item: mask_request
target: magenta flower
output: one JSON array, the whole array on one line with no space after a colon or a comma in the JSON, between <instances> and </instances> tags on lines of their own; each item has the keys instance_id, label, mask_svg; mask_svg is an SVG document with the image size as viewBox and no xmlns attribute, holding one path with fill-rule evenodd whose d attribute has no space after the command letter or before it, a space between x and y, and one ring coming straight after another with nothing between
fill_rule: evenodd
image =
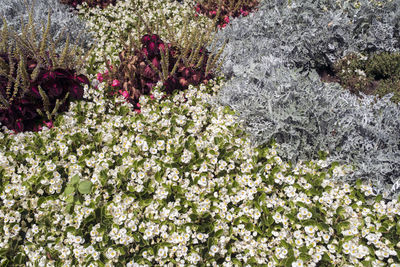
<instances>
[{"instance_id":1,"label":"magenta flower","mask_svg":"<svg viewBox=\"0 0 400 267\"><path fill-rule=\"evenodd\" d=\"M126 99L130 98L128 97L130 96L128 91L125 91L119 90L119 93Z\"/></svg>"},{"instance_id":2,"label":"magenta flower","mask_svg":"<svg viewBox=\"0 0 400 267\"><path fill-rule=\"evenodd\" d=\"M43 122L49 129L53 127L53 122L51 121L45 122L47 121L43 121Z\"/></svg>"},{"instance_id":3,"label":"magenta flower","mask_svg":"<svg viewBox=\"0 0 400 267\"><path fill-rule=\"evenodd\" d=\"M97 73L97 79L99 82L103 82L103 77L101 73Z\"/></svg>"},{"instance_id":4,"label":"magenta flower","mask_svg":"<svg viewBox=\"0 0 400 267\"><path fill-rule=\"evenodd\" d=\"M120 86L120 82L118 80L114 79L112 83L112 86L115 87Z\"/></svg>"}]
</instances>

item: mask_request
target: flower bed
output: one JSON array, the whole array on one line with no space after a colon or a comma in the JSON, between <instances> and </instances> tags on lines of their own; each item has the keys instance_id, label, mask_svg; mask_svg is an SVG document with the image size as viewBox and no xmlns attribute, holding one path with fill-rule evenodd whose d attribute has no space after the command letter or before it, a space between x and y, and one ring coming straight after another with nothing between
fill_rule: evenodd
<instances>
[{"instance_id":1,"label":"flower bed","mask_svg":"<svg viewBox=\"0 0 400 267\"><path fill-rule=\"evenodd\" d=\"M156 1L118 2L115 6L80 13L92 29L98 42L85 71L92 84L84 86L84 99L71 102L68 111L57 115L52 128L43 127L42 131L15 133L4 128L0 136L0 264L6 266L219 266L360 266L400 266L400 203L396 200L385 200L375 194L371 185L362 180L349 184L337 180L348 175L352 170L352 163L340 164L322 159L294 162L285 162L278 152L282 145L271 141L255 147L242 122L233 110L218 103L221 90L234 82L223 75L197 86L189 85L187 90L166 94L161 80L152 90L150 95L143 95L139 97L140 113L135 112L133 105L127 102L124 95L106 96L109 85L96 74L105 72L104 54L112 64L118 64L118 52L122 47L121 41L114 37L124 35L124 31L132 31L130 21L136 19L129 11L135 3L140 5L149 20L156 21L160 9L164 9L171 24L182 34L183 24L179 18L185 11L194 15L191 1L181 4ZM279 69L295 75L277 59ZM168 38L167 30L158 32L162 39ZM192 27L200 27L200 21L192 21ZM298 76L301 83L310 78ZM209 18L201 18L205 24Z\"/></svg>"}]
</instances>

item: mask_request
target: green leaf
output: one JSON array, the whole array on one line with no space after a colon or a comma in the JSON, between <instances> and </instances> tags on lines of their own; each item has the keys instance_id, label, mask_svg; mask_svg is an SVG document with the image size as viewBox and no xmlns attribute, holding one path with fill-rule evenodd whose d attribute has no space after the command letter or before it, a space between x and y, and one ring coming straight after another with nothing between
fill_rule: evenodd
<instances>
[{"instance_id":1,"label":"green leaf","mask_svg":"<svg viewBox=\"0 0 400 267\"><path fill-rule=\"evenodd\" d=\"M217 238L221 237L223 233L223 229L218 230L215 234L216 239Z\"/></svg>"},{"instance_id":2,"label":"green leaf","mask_svg":"<svg viewBox=\"0 0 400 267\"><path fill-rule=\"evenodd\" d=\"M362 180L360 179L359 178L356 182L356 188L359 189L360 188L362 184Z\"/></svg>"},{"instance_id":3,"label":"green leaf","mask_svg":"<svg viewBox=\"0 0 400 267\"><path fill-rule=\"evenodd\" d=\"M382 194L378 194L380 195L377 195L375 199L375 203L379 203L382 199Z\"/></svg>"},{"instance_id":4,"label":"green leaf","mask_svg":"<svg viewBox=\"0 0 400 267\"><path fill-rule=\"evenodd\" d=\"M261 235L265 234L264 233L261 229L261 228L255 225L254 228L257 233Z\"/></svg>"},{"instance_id":5,"label":"green leaf","mask_svg":"<svg viewBox=\"0 0 400 267\"><path fill-rule=\"evenodd\" d=\"M355 237L351 236L347 236L343 237L342 241L343 239L343 242L346 242L351 240Z\"/></svg>"},{"instance_id":6,"label":"green leaf","mask_svg":"<svg viewBox=\"0 0 400 267\"><path fill-rule=\"evenodd\" d=\"M75 188L74 186L69 185L65 188L64 193L66 195L70 195L74 193L76 189Z\"/></svg>"},{"instance_id":7,"label":"green leaf","mask_svg":"<svg viewBox=\"0 0 400 267\"><path fill-rule=\"evenodd\" d=\"M269 226L273 224L274 222L274 220L271 215L268 215L268 217L266 221L266 225Z\"/></svg>"},{"instance_id":8,"label":"green leaf","mask_svg":"<svg viewBox=\"0 0 400 267\"><path fill-rule=\"evenodd\" d=\"M364 265L362 266L368 267L372 267L372 265L370 261L367 261L365 260L360 262Z\"/></svg>"},{"instance_id":9,"label":"green leaf","mask_svg":"<svg viewBox=\"0 0 400 267\"><path fill-rule=\"evenodd\" d=\"M290 249L290 247L291 247L289 243L288 244L285 240L281 240L281 244L280 242L281 246L282 246L286 248L286 249Z\"/></svg>"},{"instance_id":10,"label":"green leaf","mask_svg":"<svg viewBox=\"0 0 400 267\"><path fill-rule=\"evenodd\" d=\"M276 209L277 214L278 213L279 213L285 210L284 209L284 208L280 206Z\"/></svg>"},{"instance_id":11,"label":"green leaf","mask_svg":"<svg viewBox=\"0 0 400 267\"><path fill-rule=\"evenodd\" d=\"M67 203L73 203L74 201L74 195L70 195L66 200Z\"/></svg>"},{"instance_id":12,"label":"green leaf","mask_svg":"<svg viewBox=\"0 0 400 267\"><path fill-rule=\"evenodd\" d=\"M26 256L21 253L19 253L14 259L14 263L17 264L23 264L25 262L26 258Z\"/></svg>"},{"instance_id":13,"label":"green leaf","mask_svg":"<svg viewBox=\"0 0 400 267\"><path fill-rule=\"evenodd\" d=\"M345 211L345 209L344 208L340 206L340 208L339 206L336 210L336 214L340 216L343 216L343 214Z\"/></svg>"},{"instance_id":14,"label":"green leaf","mask_svg":"<svg viewBox=\"0 0 400 267\"><path fill-rule=\"evenodd\" d=\"M142 207L146 207L150 205L152 201L152 199L148 199L144 200L140 200L139 205Z\"/></svg>"},{"instance_id":15,"label":"green leaf","mask_svg":"<svg viewBox=\"0 0 400 267\"><path fill-rule=\"evenodd\" d=\"M326 230L324 231L329 231L329 226L326 224L322 222L323 223L317 223L317 227L319 228L320 231Z\"/></svg>"},{"instance_id":16,"label":"green leaf","mask_svg":"<svg viewBox=\"0 0 400 267\"><path fill-rule=\"evenodd\" d=\"M244 215L240 217L241 221L245 223L249 223L249 218L245 215Z\"/></svg>"},{"instance_id":17,"label":"green leaf","mask_svg":"<svg viewBox=\"0 0 400 267\"><path fill-rule=\"evenodd\" d=\"M346 221L342 222L339 223L335 226L338 231L340 232L349 227L350 226L350 222Z\"/></svg>"},{"instance_id":18,"label":"green leaf","mask_svg":"<svg viewBox=\"0 0 400 267\"><path fill-rule=\"evenodd\" d=\"M236 258L232 258L232 262L236 265L238 266L242 266L241 262L237 259Z\"/></svg>"},{"instance_id":19,"label":"green leaf","mask_svg":"<svg viewBox=\"0 0 400 267\"><path fill-rule=\"evenodd\" d=\"M40 207L42 203L46 200L46 197L40 197L37 203L37 206Z\"/></svg>"},{"instance_id":20,"label":"green leaf","mask_svg":"<svg viewBox=\"0 0 400 267\"><path fill-rule=\"evenodd\" d=\"M87 180L83 181L82 181L79 183L78 190L81 194L89 194L91 192L92 186L92 182Z\"/></svg>"},{"instance_id":21,"label":"green leaf","mask_svg":"<svg viewBox=\"0 0 400 267\"><path fill-rule=\"evenodd\" d=\"M140 240L140 235L137 233L132 233L132 235L134 239L136 242L140 242L141 238Z\"/></svg>"},{"instance_id":22,"label":"green leaf","mask_svg":"<svg viewBox=\"0 0 400 267\"><path fill-rule=\"evenodd\" d=\"M310 257L307 253L303 252L302 252L299 257L299 259L301 259L305 262L306 262L311 259L311 255ZM306 247L305 248L308 250Z\"/></svg>"},{"instance_id":23,"label":"green leaf","mask_svg":"<svg viewBox=\"0 0 400 267\"><path fill-rule=\"evenodd\" d=\"M158 171L155 175L155 180L160 183L162 182L163 171L162 173L162 171Z\"/></svg>"},{"instance_id":24,"label":"green leaf","mask_svg":"<svg viewBox=\"0 0 400 267\"><path fill-rule=\"evenodd\" d=\"M250 223L248 223L245 225L245 229L249 231L253 231L254 229L254 225Z\"/></svg>"},{"instance_id":25,"label":"green leaf","mask_svg":"<svg viewBox=\"0 0 400 267\"><path fill-rule=\"evenodd\" d=\"M9 250L7 249L0 249L0 255L6 255L7 254Z\"/></svg>"},{"instance_id":26,"label":"green leaf","mask_svg":"<svg viewBox=\"0 0 400 267\"><path fill-rule=\"evenodd\" d=\"M78 183L80 179L78 175L77 174L73 176L70 181L69 184L72 185L78 184Z\"/></svg>"},{"instance_id":27,"label":"green leaf","mask_svg":"<svg viewBox=\"0 0 400 267\"><path fill-rule=\"evenodd\" d=\"M293 256L291 256L287 258L283 261L284 266L293 266L291 265L295 260L296 262L296 258Z\"/></svg>"}]
</instances>

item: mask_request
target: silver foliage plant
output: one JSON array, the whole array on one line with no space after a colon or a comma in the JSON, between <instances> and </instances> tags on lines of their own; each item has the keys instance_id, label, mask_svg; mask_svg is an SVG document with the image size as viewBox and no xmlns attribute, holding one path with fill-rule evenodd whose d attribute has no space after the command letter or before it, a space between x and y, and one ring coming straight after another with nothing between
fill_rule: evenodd
<instances>
[{"instance_id":1,"label":"silver foliage plant","mask_svg":"<svg viewBox=\"0 0 400 267\"><path fill-rule=\"evenodd\" d=\"M340 5L333 0L326 1L322 0L315 1L307 0L303 1L297 0L292 0L290 5L285 1L262 1L258 12L252 13L249 16L232 20L228 26L219 32L218 39L225 37L230 37L230 42L224 51L232 63L225 65L225 73L230 75L234 65L242 65L244 60L252 60L252 57L247 57L247 53L260 55L271 54L277 57L285 58L285 64L289 66L295 66L308 69L320 65L330 65L339 58L351 52L362 51L386 51L391 52L400 50L400 1L387 2L382 8L373 4L368 0L361 0L361 7L355 8L347 2Z\"/></svg>"},{"instance_id":2,"label":"silver foliage plant","mask_svg":"<svg viewBox=\"0 0 400 267\"><path fill-rule=\"evenodd\" d=\"M21 16L25 24L28 23L29 14L34 4L33 13L33 21L38 34L38 40L40 40L42 32L41 30L43 23L46 27L49 10L50 8L51 16L50 35L56 40L60 38L56 48L57 52L61 52L65 45L68 34L70 37L70 43L80 43L82 48L87 49L93 44L92 35L88 32L84 21L77 17L78 15L70 12L70 7L66 5L61 4L59 0L0 0L0 29L3 25L3 18L5 18L8 26L13 28L17 32L21 33Z\"/></svg>"},{"instance_id":3,"label":"silver foliage plant","mask_svg":"<svg viewBox=\"0 0 400 267\"><path fill-rule=\"evenodd\" d=\"M371 96L356 97L337 84L322 83L314 67L330 65L337 59L351 52L364 51L399 51L400 43L398 32L400 14L399 3L394 1L380 8L373 5L368 1L361 1L361 8L355 8L345 2L329 4L334 1L300 1L294 0L289 8L287 1L265 1L261 4L260 11L244 18L233 20L231 25L220 31L217 37L230 38L229 42L223 54L226 58L226 63L222 69L224 75L231 80L221 89L216 101L221 104L230 106L237 112L255 144L259 145L269 142L273 137L280 145L280 153L285 159L294 162L318 158L318 151L329 151L328 163L336 162L354 165L356 171L339 179L352 183L360 178L371 182L376 192L389 199L398 197L400 190L400 106L390 102L390 95L378 100Z\"/></svg>"}]
</instances>

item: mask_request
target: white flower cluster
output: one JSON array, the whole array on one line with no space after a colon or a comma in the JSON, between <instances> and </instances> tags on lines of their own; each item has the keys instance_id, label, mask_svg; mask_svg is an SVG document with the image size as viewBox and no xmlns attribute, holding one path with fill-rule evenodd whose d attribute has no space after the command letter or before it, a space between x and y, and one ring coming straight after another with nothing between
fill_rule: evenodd
<instances>
[{"instance_id":1,"label":"white flower cluster","mask_svg":"<svg viewBox=\"0 0 400 267\"><path fill-rule=\"evenodd\" d=\"M139 36L139 33L146 33L145 25L141 22L136 12L140 10L140 14L147 24L156 30L158 25L163 21L161 13L164 13L167 19L167 24L162 27L158 27L158 32L152 32L158 34L163 41L170 42L168 29L173 29L177 31L174 37L177 41L185 39L181 38L184 32L184 17L188 17L188 29L204 29L206 25L209 25L211 21L208 17L204 16L195 17L195 1L191 0L185 0L182 4L176 1L162 0L151 1L145 0L129 0L127 1L118 1L115 6L110 5L106 9L102 10L99 8L88 8L82 7L79 12L80 16L85 20L95 36L97 42L94 56L95 67L103 72L107 69L103 57L105 54L107 59L111 60L112 64L119 61L118 53L127 43L121 43L121 37L128 37L119 33L128 33L134 37ZM140 26L138 30L137 25L138 22Z\"/></svg>"},{"instance_id":2,"label":"white flower cluster","mask_svg":"<svg viewBox=\"0 0 400 267\"><path fill-rule=\"evenodd\" d=\"M347 262L354 264L367 259L393 260L397 248L378 231L384 225L380 219L376 223L371 218L386 218L384 228L390 230L389 222L394 224L400 213L400 205L395 201L386 204L382 201L369 206L354 200L353 189L347 184L339 186L328 180L321 181L319 188L328 190L316 191L312 197L308 194L319 187L308 177L319 177L318 164L312 162L291 167L278 156L274 147L262 150L251 147L250 142L239 135L241 131L231 125L232 115L223 107L214 108L207 104L208 88L202 85L198 88L191 87L185 94L187 101L182 101L184 92L161 101L144 97L140 100L146 112L124 117L118 113L125 105L112 107L113 103L100 97L94 102L78 102L51 132L40 132L38 136L5 136L4 140L21 141L26 145L23 151L14 152L7 159L10 167L2 169L5 177L10 177L1 194L0 220L3 225L0 245L6 249L23 231L30 245L23 245L23 252L31 264L45 262L51 266L57 260L67 264L77 263L97 266L101 256L109 264L124 262L131 266L172 264L171 260L181 265L196 265L202 260L214 265L232 266L238 262L249 264L266 264L273 266L291 255L295 257L292 266L315 265L327 256L333 264ZM72 204L61 194L76 172L81 180L90 179L93 188L90 194L75 193ZM35 144L40 138L44 143L65 144L69 152L63 156L60 151L39 151ZM85 118L92 118L92 122L83 120L73 126L68 123L79 110L85 110ZM93 115L99 107L100 102L110 112ZM200 110L212 115L212 120L207 121L207 117L194 115ZM367 185L360 185L359 192L367 196L370 189ZM161 128L162 116L171 123L168 129ZM31 211L25 215L15 211L16 206ZM20 154L25 155L26 161L17 161ZM340 237L349 240L340 245ZM370 253L369 246L373 246L375 254ZM49 251L38 249L44 246L49 247ZM162 94L157 86L154 93ZM35 172L28 171L35 165ZM104 139L100 136L111 136Z\"/></svg>"}]
</instances>

